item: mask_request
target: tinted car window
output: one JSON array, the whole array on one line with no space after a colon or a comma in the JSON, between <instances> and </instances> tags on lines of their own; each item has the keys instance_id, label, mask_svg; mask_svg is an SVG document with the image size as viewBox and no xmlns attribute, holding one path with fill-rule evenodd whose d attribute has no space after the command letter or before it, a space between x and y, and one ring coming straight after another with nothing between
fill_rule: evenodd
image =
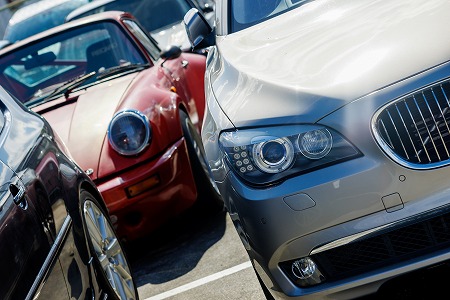
<instances>
[{"instance_id":1,"label":"tinted car window","mask_svg":"<svg viewBox=\"0 0 450 300\"><path fill-rule=\"evenodd\" d=\"M72 19L76 19L100 12L114 10L131 12L148 31L150 32L160 28L168 26L174 23L177 23L183 20L185 13L192 7L184 0L162 0L156 1L152 0L148 1L138 0L121 0L108 3L94 10L89 11L79 15ZM148 17L150 13L151 18Z\"/></svg>"},{"instance_id":2,"label":"tinted car window","mask_svg":"<svg viewBox=\"0 0 450 300\"><path fill-rule=\"evenodd\" d=\"M57 5L48 1L42 1L38 3L27 6L18 11L11 19L5 31L4 39L13 42L17 41L51 28L64 23L65 21L65 17L73 10L89 2L89 0L70 0Z\"/></svg>"},{"instance_id":3,"label":"tinted car window","mask_svg":"<svg viewBox=\"0 0 450 300\"><path fill-rule=\"evenodd\" d=\"M311 1L311 0L261 0L231 0L231 23L231 31L234 32L241 30L268 19L293 8Z\"/></svg>"},{"instance_id":4,"label":"tinted car window","mask_svg":"<svg viewBox=\"0 0 450 300\"><path fill-rule=\"evenodd\" d=\"M23 48L1 58L1 63L9 65L0 73L4 74L4 84L8 91L19 99L27 100L38 99L60 84L66 82L91 71L99 71L98 64L103 64L107 61L120 61L120 64L143 64L147 62L120 28L113 23L105 22L94 25L81 27L67 32L62 35L46 39L30 47ZM7 87L10 80L12 85L14 80L25 88L20 90ZM112 63L107 67L116 67L118 63Z\"/></svg>"},{"instance_id":5,"label":"tinted car window","mask_svg":"<svg viewBox=\"0 0 450 300\"><path fill-rule=\"evenodd\" d=\"M139 25L134 22L130 20L124 20L124 23L133 34L138 37L140 41L144 46L152 58L153 60L157 60L159 57L160 49L152 42L148 36L139 26Z\"/></svg>"}]
</instances>

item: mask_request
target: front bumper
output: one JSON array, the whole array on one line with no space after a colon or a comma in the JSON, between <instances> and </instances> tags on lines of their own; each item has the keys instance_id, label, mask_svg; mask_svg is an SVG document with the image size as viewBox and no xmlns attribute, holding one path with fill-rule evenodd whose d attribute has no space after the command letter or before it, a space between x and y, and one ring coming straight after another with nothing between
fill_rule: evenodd
<instances>
[{"instance_id":1,"label":"front bumper","mask_svg":"<svg viewBox=\"0 0 450 300\"><path fill-rule=\"evenodd\" d=\"M431 267L450 259L450 217L447 213L450 206L450 168L446 166L416 169L402 165L392 159L377 145L371 127L374 113L385 104L423 86L425 82L440 81L438 73L432 73L405 81L357 100L328 115L316 123L337 131L355 145L362 153L361 157L294 177L276 185L261 188L251 187L229 169L217 146L208 145L209 136L204 136L207 153L217 183L229 213L258 274L275 297L281 299L323 299L350 299L374 293L389 280L417 269ZM302 287L295 283L295 276L289 273L289 263L304 257L313 258L326 280L316 286ZM216 123L212 125L205 123L218 138L221 128L229 128ZM209 115L215 116L214 107L210 105ZM205 120L222 120L217 117L209 117Z\"/></svg>"},{"instance_id":2,"label":"front bumper","mask_svg":"<svg viewBox=\"0 0 450 300\"><path fill-rule=\"evenodd\" d=\"M174 144L164 153L155 159L128 170L105 182L98 184L99 189L103 196L115 225L118 234L122 239L131 240L146 236L157 228L193 205L197 197L197 192L190 165L185 142L182 138ZM144 182L148 179L158 183L137 195L131 197L127 189L132 186Z\"/></svg>"},{"instance_id":3,"label":"front bumper","mask_svg":"<svg viewBox=\"0 0 450 300\"><path fill-rule=\"evenodd\" d=\"M384 282L396 276L450 259L450 228L450 217L439 217L433 220L440 229L441 242L428 244L425 240L438 232L431 230L429 223L422 221L431 219L447 210L450 205L450 188L448 184L419 191L410 187L420 187L424 177L416 172L365 157L350 161L291 179L278 186L262 190L249 188L230 172L224 181L219 183L219 187L235 226L250 257L255 263L256 269L268 288L279 298L298 297L305 299L320 297L336 299L348 299L376 292ZM312 287L304 288L297 286L287 270L282 268L283 263L309 256L323 264L322 271L327 279L324 283ZM398 244L397 253L385 258L376 258L385 254L383 241L390 233ZM448 178L448 168L431 171L427 176L427 181ZM372 248L367 250L368 244L346 244L374 237L382 239L371 244ZM344 270L329 273L339 267ZM327 259L335 260L325 266Z\"/></svg>"}]
</instances>

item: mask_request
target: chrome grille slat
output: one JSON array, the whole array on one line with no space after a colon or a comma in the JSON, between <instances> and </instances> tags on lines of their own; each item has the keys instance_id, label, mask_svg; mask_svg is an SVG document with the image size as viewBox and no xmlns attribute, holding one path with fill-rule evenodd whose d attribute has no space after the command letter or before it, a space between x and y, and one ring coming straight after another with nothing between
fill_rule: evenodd
<instances>
[{"instance_id":1,"label":"chrome grille slat","mask_svg":"<svg viewBox=\"0 0 450 300\"><path fill-rule=\"evenodd\" d=\"M412 142L416 155L416 157L419 163L423 162L422 161L419 154L419 150L416 147L414 142ZM409 116L411 120L414 120L413 115L408 105L404 100L403 102L404 104ZM411 122L414 124L414 128L417 133L418 131L417 125L415 122ZM421 136L419 136L420 139L422 144L423 144L423 142ZM426 152L428 159L429 157L429 156L427 152ZM410 133L409 136L415 135L414 134L414 133L411 135Z\"/></svg>"},{"instance_id":2,"label":"chrome grille slat","mask_svg":"<svg viewBox=\"0 0 450 300\"><path fill-rule=\"evenodd\" d=\"M414 102L422 119L424 127L425 127L427 135L425 139L423 141L423 147L427 153L429 153L427 150L427 144L430 140L433 145L435 149L436 149L432 136L429 129L428 130L428 125L425 118L424 117L421 109L419 105L415 96L413 96ZM420 130L419 133L420 134L421 134ZM428 157L430 157L429 154ZM431 159L430 160L431 162Z\"/></svg>"},{"instance_id":3,"label":"chrome grille slat","mask_svg":"<svg viewBox=\"0 0 450 300\"><path fill-rule=\"evenodd\" d=\"M405 130L408 136L410 142L414 150L415 155L418 157L418 152L414 144L413 139L404 119L399 109L398 105L395 105L397 112L401 120ZM409 157L407 154L407 158L409 159Z\"/></svg>"},{"instance_id":4,"label":"chrome grille slat","mask_svg":"<svg viewBox=\"0 0 450 300\"><path fill-rule=\"evenodd\" d=\"M389 144L391 148L395 148L394 147L390 138L387 130L384 124L383 120L380 120L380 124L381 124L386 137L388 138L388 139L387 143Z\"/></svg>"},{"instance_id":5,"label":"chrome grille slat","mask_svg":"<svg viewBox=\"0 0 450 300\"><path fill-rule=\"evenodd\" d=\"M399 163L409 167L422 169L441 166L442 165L450 164L450 100L448 96L450 93L450 81L446 80L427 87L398 99L395 100L381 108L375 115L372 128L376 139L378 140L380 145L390 157Z\"/></svg>"},{"instance_id":6,"label":"chrome grille slat","mask_svg":"<svg viewBox=\"0 0 450 300\"><path fill-rule=\"evenodd\" d=\"M439 102L433 89L431 89L431 92L438 108L442 117L443 123L445 124L447 132L450 132L450 129L447 122L445 118L445 112L444 114L445 108L444 111L443 111ZM447 147L445 143L444 137L442 135L441 130L438 130L440 136L448 158L450 155ZM439 125L437 122L437 127L439 127Z\"/></svg>"},{"instance_id":7,"label":"chrome grille slat","mask_svg":"<svg viewBox=\"0 0 450 300\"><path fill-rule=\"evenodd\" d=\"M430 105L429 101L425 101L427 107L429 112L434 123L434 127L433 125L430 132L434 132L436 130L446 151L447 157L449 156L448 153L448 152L445 146L445 143L440 132L439 128L439 124L435 117L435 116L430 106ZM423 91L422 93L423 97L427 100L427 98L424 93ZM439 155L438 153L439 159L441 159ZM435 148L437 148L436 145ZM432 139L434 140L433 137ZM442 114L441 115L442 117Z\"/></svg>"},{"instance_id":8,"label":"chrome grille slat","mask_svg":"<svg viewBox=\"0 0 450 300\"><path fill-rule=\"evenodd\" d=\"M443 94L446 100L449 107L450 107L450 103L445 91L441 83L440 87Z\"/></svg>"},{"instance_id":9,"label":"chrome grille slat","mask_svg":"<svg viewBox=\"0 0 450 300\"><path fill-rule=\"evenodd\" d=\"M386 110L389 117L395 129L395 133L397 134L397 138L398 137L405 154L407 157L408 160L409 158L408 153L407 153L405 145L404 145L400 135L399 136L399 132L390 112L388 111L390 110Z\"/></svg>"},{"instance_id":10,"label":"chrome grille slat","mask_svg":"<svg viewBox=\"0 0 450 300\"><path fill-rule=\"evenodd\" d=\"M429 162L431 160L429 154L427 150L424 146L424 142L421 135L419 133L418 135L418 136L422 145L422 146L421 150L416 151L417 155L418 162L421 163L422 161L420 158L420 151L425 151L427 157ZM410 115L412 121L413 120L414 121L414 117L409 106L405 100L405 104L407 108ZM418 127L417 128L417 123L415 122L412 122L414 125L416 131L418 134L420 131Z\"/></svg>"}]
</instances>

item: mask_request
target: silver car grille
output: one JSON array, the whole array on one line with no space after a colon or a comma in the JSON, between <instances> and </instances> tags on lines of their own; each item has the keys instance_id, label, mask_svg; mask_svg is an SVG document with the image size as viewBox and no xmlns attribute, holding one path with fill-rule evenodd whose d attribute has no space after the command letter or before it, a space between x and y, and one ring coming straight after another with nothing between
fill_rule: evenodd
<instances>
[{"instance_id":1,"label":"silver car grille","mask_svg":"<svg viewBox=\"0 0 450 300\"><path fill-rule=\"evenodd\" d=\"M375 114L372 129L376 139L381 146L389 156L399 163L408 167L421 169L442 166L450 163L450 81L443 81L396 100L383 107Z\"/></svg>"}]
</instances>

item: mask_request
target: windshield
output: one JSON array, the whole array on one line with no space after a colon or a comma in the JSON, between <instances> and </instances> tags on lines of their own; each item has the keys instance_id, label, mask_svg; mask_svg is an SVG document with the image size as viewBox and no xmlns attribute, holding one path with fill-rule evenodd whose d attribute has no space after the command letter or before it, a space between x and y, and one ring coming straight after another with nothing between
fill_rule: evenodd
<instances>
[{"instance_id":1,"label":"windshield","mask_svg":"<svg viewBox=\"0 0 450 300\"><path fill-rule=\"evenodd\" d=\"M152 32L159 29L169 26L175 23L179 23L183 20L184 16L191 6L186 0L157 0L159 1L151 0L115 0L99 6L93 9L77 15L72 14L69 16L70 20L76 19L100 12L112 10L126 11L131 12L148 32ZM90 5L95 6L95 1Z\"/></svg>"},{"instance_id":2,"label":"windshield","mask_svg":"<svg viewBox=\"0 0 450 300\"><path fill-rule=\"evenodd\" d=\"M92 24L63 32L52 36L37 43L22 47L0 57L0 81L5 88L23 103L36 103L36 100L49 94L61 85L74 80L86 74L94 72L98 75L110 68L125 65L144 64L148 63L138 48L131 42L126 34L120 29L116 23L108 22ZM90 79L87 83L95 79L95 77Z\"/></svg>"},{"instance_id":3,"label":"windshield","mask_svg":"<svg viewBox=\"0 0 450 300\"><path fill-rule=\"evenodd\" d=\"M230 19L231 32L235 32L246 28L285 12L288 10L313 0L230 0L231 10Z\"/></svg>"}]
</instances>

